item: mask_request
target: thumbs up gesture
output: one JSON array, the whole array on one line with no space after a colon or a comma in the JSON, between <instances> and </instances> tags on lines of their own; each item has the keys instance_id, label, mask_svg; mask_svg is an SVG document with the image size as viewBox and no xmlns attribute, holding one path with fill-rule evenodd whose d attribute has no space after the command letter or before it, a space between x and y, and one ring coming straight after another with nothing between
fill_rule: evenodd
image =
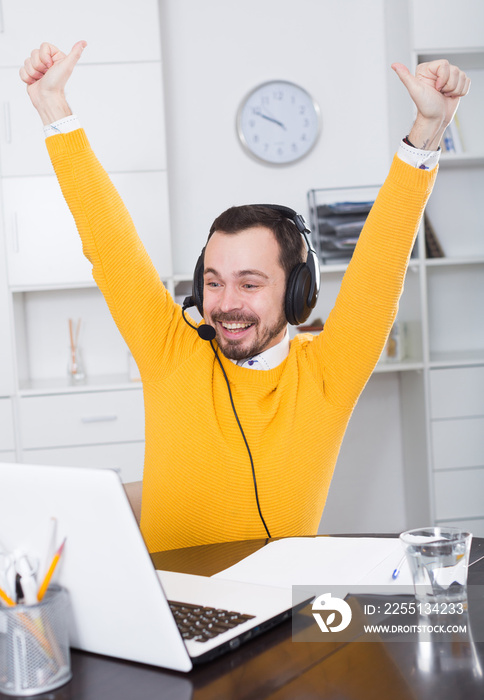
<instances>
[{"instance_id":1,"label":"thumbs up gesture","mask_svg":"<svg viewBox=\"0 0 484 700\"><path fill-rule=\"evenodd\" d=\"M407 67L399 63L394 63L392 67L408 91L417 108L417 117L413 128L409 135L409 139L416 147L428 150L436 150L445 129L452 120L459 104L460 99L468 93L470 86L470 78L456 66L452 65L444 59L419 64L414 77Z\"/></svg>"},{"instance_id":2,"label":"thumbs up gesture","mask_svg":"<svg viewBox=\"0 0 484 700\"><path fill-rule=\"evenodd\" d=\"M66 101L64 92L65 86L73 71L86 45L86 41L77 41L70 53L65 54L52 44L42 43L39 49L35 49L25 61L19 72L21 78L27 85L27 90L33 104L38 111L45 125L69 115L71 111Z\"/></svg>"}]
</instances>

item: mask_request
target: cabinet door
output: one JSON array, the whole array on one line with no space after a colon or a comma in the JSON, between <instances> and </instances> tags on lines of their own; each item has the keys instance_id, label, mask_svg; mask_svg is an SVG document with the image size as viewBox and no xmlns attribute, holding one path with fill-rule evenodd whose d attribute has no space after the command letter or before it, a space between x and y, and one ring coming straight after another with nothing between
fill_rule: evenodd
<instances>
[{"instance_id":1,"label":"cabinet door","mask_svg":"<svg viewBox=\"0 0 484 700\"><path fill-rule=\"evenodd\" d=\"M436 369L429 370L431 419L463 418L473 416L484 416L484 366L461 367Z\"/></svg>"},{"instance_id":2,"label":"cabinet door","mask_svg":"<svg viewBox=\"0 0 484 700\"><path fill-rule=\"evenodd\" d=\"M76 41L83 39L89 42L81 61L96 63L123 61L160 60L160 30L157 0L144 0L140 6L129 0L66 0L56 3L55 8L50 8L37 0L0 0L0 65L20 66L29 53L43 41L52 42L64 51L68 51Z\"/></svg>"},{"instance_id":3,"label":"cabinet door","mask_svg":"<svg viewBox=\"0 0 484 700\"><path fill-rule=\"evenodd\" d=\"M20 286L79 283L92 282L91 265L83 256L81 244L71 215L64 201L55 176L32 178L4 178L3 187L8 275L10 286Z\"/></svg>"},{"instance_id":4,"label":"cabinet door","mask_svg":"<svg viewBox=\"0 0 484 700\"><path fill-rule=\"evenodd\" d=\"M481 0L461 0L457 3L453 0L412 0L412 24L415 48L438 49L445 47L449 49L466 47L481 46L483 42L484 10L484 5Z\"/></svg>"},{"instance_id":5,"label":"cabinet door","mask_svg":"<svg viewBox=\"0 0 484 700\"><path fill-rule=\"evenodd\" d=\"M13 451L15 447L14 430L13 426L12 407L11 400L6 398L4 399L0 399L0 452L7 451Z\"/></svg>"},{"instance_id":6,"label":"cabinet door","mask_svg":"<svg viewBox=\"0 0 484 700\"><path fill-rule=\"evenodd\" d=\"M110 468L119 470L123 482L137 481L142 479L144 455L144 442L124 443L49 449L27 450L23 451L23 462L28 463L60 466L95 467Z\"/></svg>"},{"instance_id":7,"label":"cabinet door","mask_svg":"<svg viewBox=\"0 0 484 700\"><path fill-rule=\"evenodd\" d=\"M59 395L23 397L20 403L20 416L24 449L45 448L125 442L139 442L144 440L144 412L142 392L138 390L113 391Z\"/></svg>"},{"instance_id":8,"label":"cabinet door","mask_svg":"<svg viewBox=\"0 0 484 700\"><path fill-rule=\"evenodd\" d=\"M483 514L484 469L469 469L458 471L445 471L434 474L435 500L436 517L438 520L451 519L482 518Z\"/></svg>"},{"instance_id":9,"label":"cabinet door","mask_svg":"<svg viewBox=\"0 0 484 700\"><path fill-rule=\"evenodd\" d=\"M431 428L433 459L434 470L441 470L461 468L484 467L484 417L474 417L470 418L431 421Z\"/></svg>"},{"instance_id":10,"label":"cabinet door","mask_svg":"<svg viewBox=\"0 0 484 700\"><path fill-rule=\"evenodd\" d=\"M7 282L7 274L4 254L0 255L0 323L2 328L0 346L0 396L9 396L13 394L14 390L13 357L12 349L13 347L12 335L13 325L10 317L9 300ZM0 227L0 247L4 249L2 232Z\"/></svg>"},{"instance_id":11,"label":"cabinet door","mask_svg":"<svg viewBox=\"0 0 484 700\"><path fill-rule=\"evenodd\" d=\"M81 65L77 67L69 83L67 96L72 109L78 116L102 165L110 172L166 170L166 164L162 77L160 63L137 63L117 65ZM1 174L5 176L51 175L53 171L45 144L42 123L27 94L24 85L20 80L17 68L0 68L0 78L2 107L0 111L0 144ZM126 85L129 85L130 98L126 99Z\"/></svg>"},{"instance_id":12,"label":"cabinet door","mask_svg":"<svg viewBox=\"0 0 484 700\"><path fill-rule=\"evenodd\" d=\"M55 177L4 178L5 226L9 284L15 288L92 283L91 264L84 258L80 241L71 215L64 201ZM132 216L146 248L161 276L167 276L171 273L168 213L167 180L165 172L116 174L112 178Z\"/></svg>"}]
</instances>

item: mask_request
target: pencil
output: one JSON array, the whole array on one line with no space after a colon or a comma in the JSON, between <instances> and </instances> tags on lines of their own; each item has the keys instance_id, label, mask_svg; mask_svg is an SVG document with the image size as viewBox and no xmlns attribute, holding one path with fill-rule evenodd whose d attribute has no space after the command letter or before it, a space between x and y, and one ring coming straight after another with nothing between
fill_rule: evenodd
<instances>
[{"instance_id":1,"label":"pencil","mask_svg":"<svg viewBox=\"0 0 484 700\"><path fill-rule=\"evenodd\" d=\"M55 554L53 558L49 568L41 584L37 594L37 598L39 602L42 600L48 587L56 567L62 554L65 543L65 538L64 540Z\"/></svg>"},{"instance_id":2,"label":"pencil","mask_svg":"<svg viewBox=\"0 0 484 700\"><path fill-rule=\"evenodd\" d=\"M15 606L16 604L0 587L0 598L3 602L9 606Z\"/></svg>"}]
</instances>

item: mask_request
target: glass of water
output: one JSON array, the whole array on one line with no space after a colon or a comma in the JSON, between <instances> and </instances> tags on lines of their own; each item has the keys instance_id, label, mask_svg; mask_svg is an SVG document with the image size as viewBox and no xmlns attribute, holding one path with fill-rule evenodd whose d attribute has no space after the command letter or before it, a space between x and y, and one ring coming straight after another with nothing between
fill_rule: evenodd
<instances>
[{"instance_id":1,"label":"glass of water","mask_svg":"<svg viewBox=\"0 0 484 700\"><path fill-rule=\"evenodd\" d=\"M422 603L459 603L467 600L467 577L472 534L458 528L446 527L426 527L405 532L400 535L400 539L404 547L407 560L412 574L416 599Z\"/></svg>"}]
</instances>

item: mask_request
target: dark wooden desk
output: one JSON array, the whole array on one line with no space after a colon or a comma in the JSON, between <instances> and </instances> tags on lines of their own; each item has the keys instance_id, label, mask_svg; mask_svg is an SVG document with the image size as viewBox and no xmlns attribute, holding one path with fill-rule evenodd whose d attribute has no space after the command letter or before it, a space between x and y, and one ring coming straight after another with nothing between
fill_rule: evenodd
<instances>
[{"instance_id":1,"label":"dark wooden desk","mask_svg":"<svg viewBox=\"0 0 484 700\"><path fill-rule=\"evenodd\" d=\"M63 688L38 698L53 700L101 700L106 697L121 700L200 700L204 699L297 700L332 698L340 700L446 700L481 700L484 696L484 642L478 642L473 647L467 643L455 648L451 645L429 651L423 665L416 642L293 643L291 622L287 622L249 642L236 651L184 674L76 651L72 652L73 680ZM153 555L156 568L209 575L227 567L263 546L266 540L202 546ZM484 558L469 568L469 584L484 584ZM484 556L484 539L474 539L470 562Z\"/></svg>"}]
</instances>

